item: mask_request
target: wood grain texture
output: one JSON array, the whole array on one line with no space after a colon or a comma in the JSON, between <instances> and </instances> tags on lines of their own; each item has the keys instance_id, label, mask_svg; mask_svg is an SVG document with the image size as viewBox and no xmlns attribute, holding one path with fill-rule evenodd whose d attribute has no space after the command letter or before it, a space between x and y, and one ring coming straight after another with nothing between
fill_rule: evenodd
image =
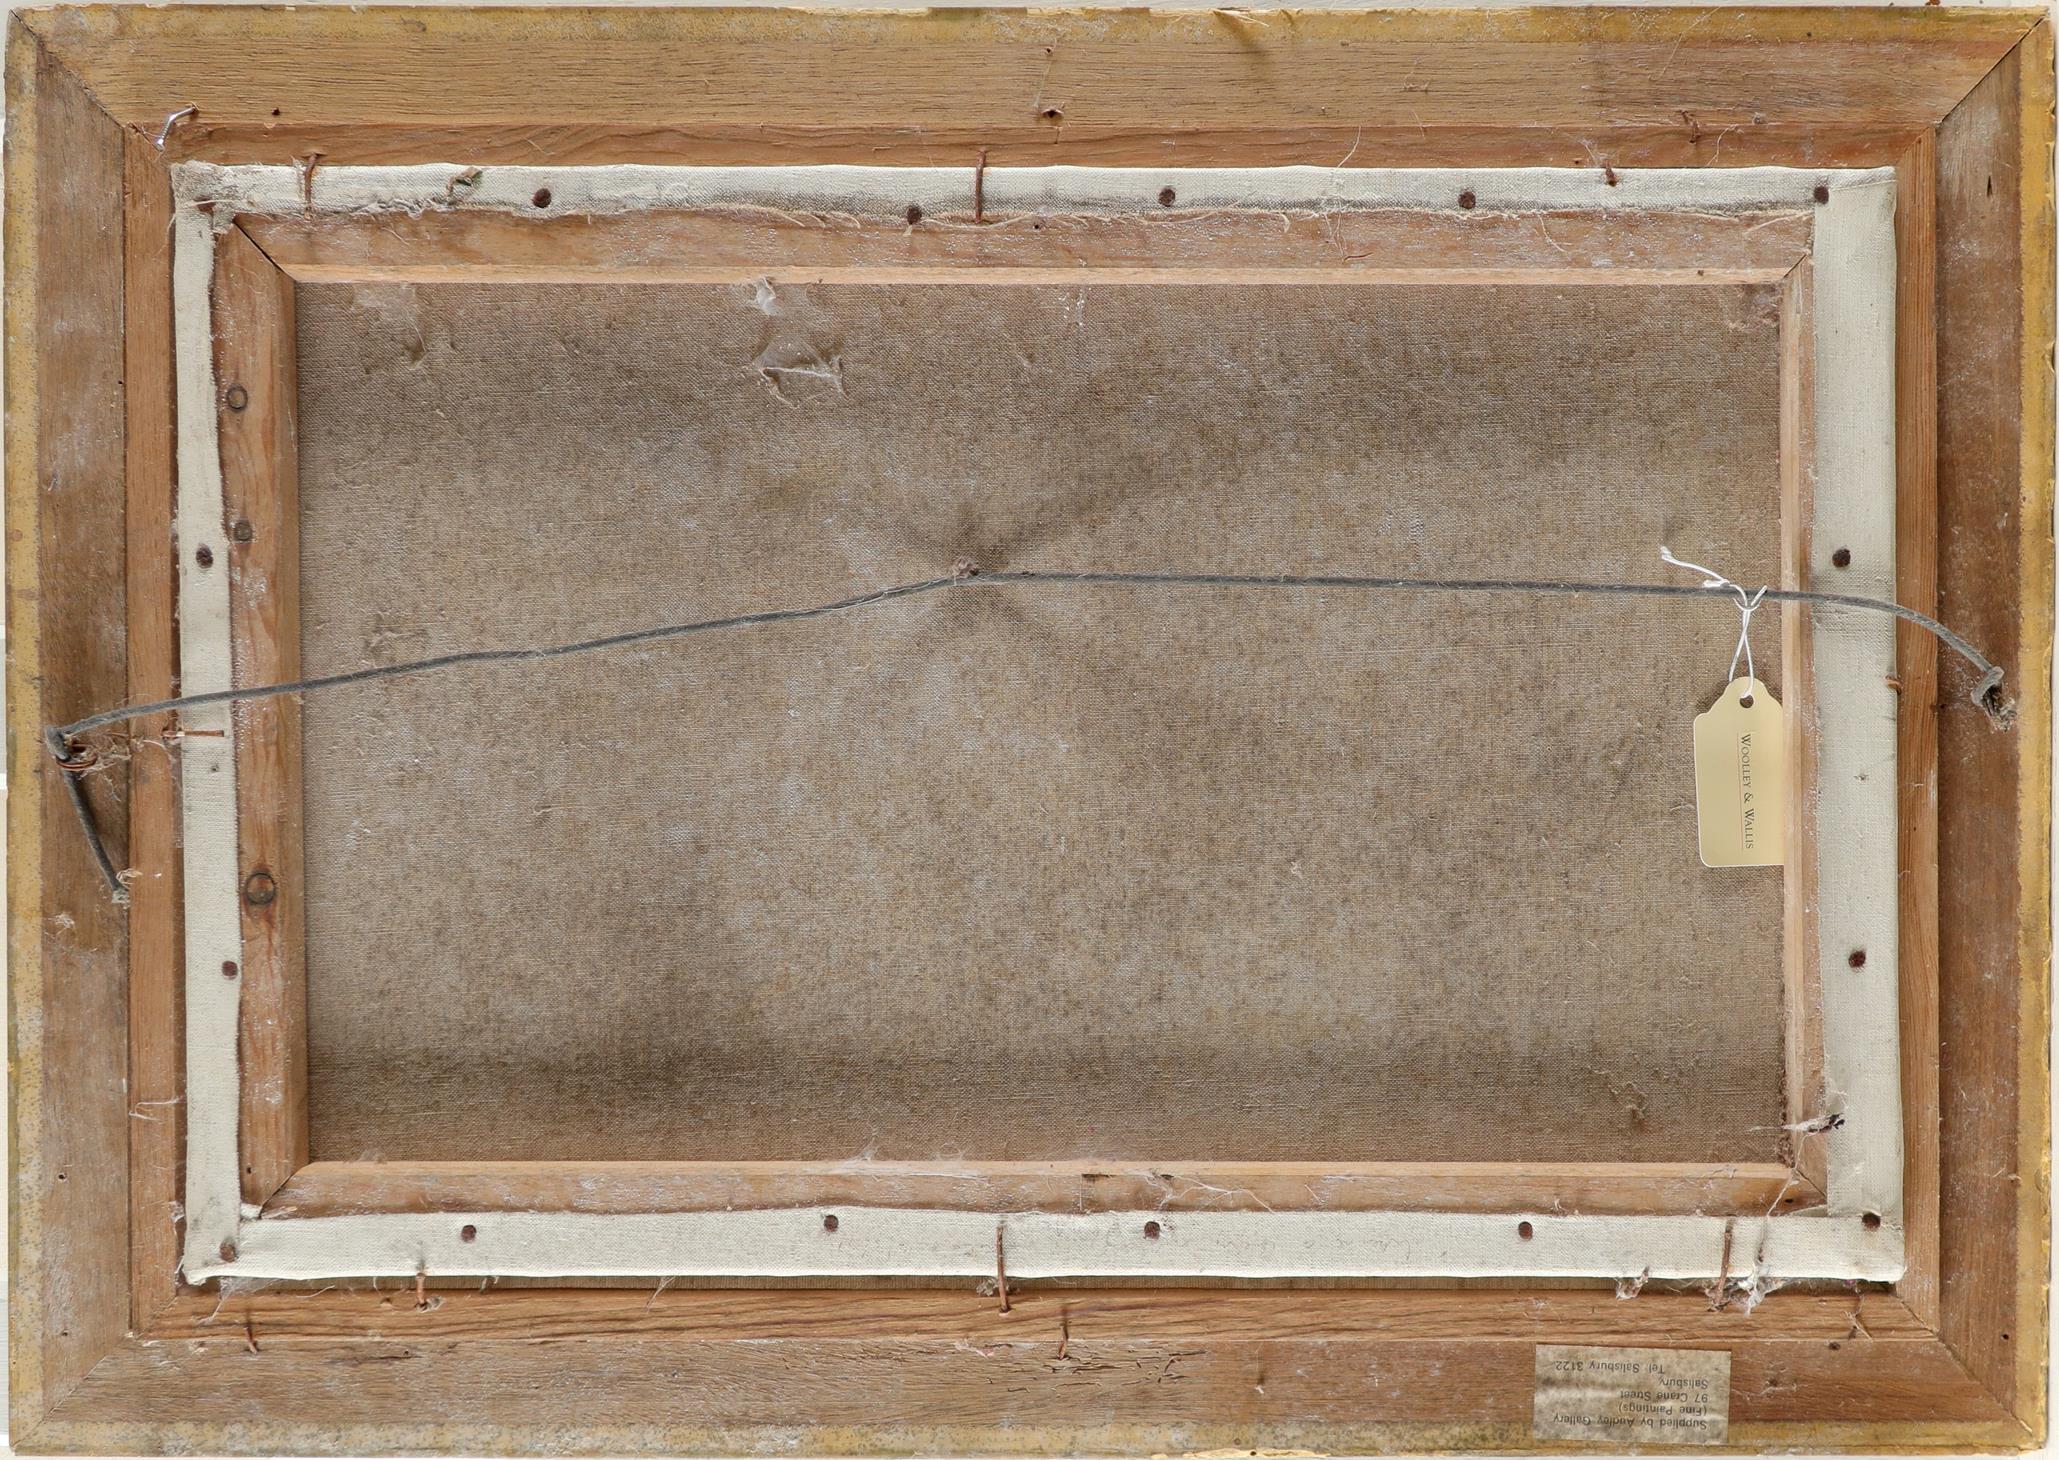
<instances>
[{"instance_id":1,"label":"wood grain texture","mask_svg":"<svg viewBox=\"0 0 2059 1460\"><path fill-rule=\"evenodd\" d=\"M1213 1210L1398 1210L1752 1214L1799 1209L1822 1195L1779 1165L1703 1166L1661 1163L1512 1166L1503 1164L1340 1166L1327 1163L1228 1163L1086 1168L1055 1163L574 1163L318 1162L301 1168L268 1202L265 1215L309 1217L355 1213L520 1210L596 1212L698 1211L842 1204L1008 1211Z\"/></svg>"},{"instance_id":2,"label":"wood grain texture","mask_svg":"<svg viewBox=\"0 0 2059 1460\"><path fill-rule=\"evenodd\" d=\"M1969 1370L2016 1411L2033 1437L2043 1434L2047 1090L2040 1074L2048 1026L2051 581L2050 248L2051 61L2043 27L1949 117L1938 134L1938 600L1943 618L1983 645L2007 673L2015 720L2004 730L1965 700L1969 677L1958 664L1940 666L1939 758L1940 1335Z\"/></svg>"},{"instance_id":3,"label":"wood grain texture","mask_svg":"<svg viewBox=\"0 0 2059 1460\"><path fill-rule=\"evenodd\" d=\"M1783 880L1784 1048L1786 1122L1804 1128L1823 1112L1821 987L1817 953L1817 874L1815 796L1820 719L1814 694L1812 621L1805 609L1781 611L1783 701L1787 710L1790 852ZM1783 587L1798 588L1808 582L1815 483L1813 261L1804 259L1788 276L1781 299L1781 439ZM1799 1129L1790 1135L1791 1160L1799 1177L1819 1195L1827 1184L1827 1142Z\"/></svg>"},{"instance_id":4,"label":"wood grain texture","mask_svg":"<svg viewBox=\"0 0 2059 1460\"><path fill-rule=\"evenodd\" d=\"M2051 1398L2049 1366L2053 1132L2052 1115L2053 807L2053 670L2055 639L2055 408L2055 350L2059 350L2059 281L2055 281L2055 116L2059 103L2053 28L2048 20L2030 33L2014 52L2021 71L2018 131L2024 189L2019 212L2022 332L2020 362L2022 565L2026 686L2019 713L2025 749L2020 790L2018 949L2022 994L2015 1037L2022 1102L2018 1114L2018 1242L2015 1257L2016 1324L2020 1337L2014 1349L2012 1408L2038 1446L2049 1439Z\"/></svg>"},{"instance_id":5,"label":"wood grain texture","mask_svg":"<svg viewBox=\"0 0 2059 1460\"><path fill-rule=\"evenodd\" d=\"M156 130L170 112L191 104L209 126L456 125L778 128L791 140L818 130L923 133L940 127L995 143L1032 141L1082 127L1104 129L1472 126L1675 126L1684 112L1712 131L1772 114L1789 123L1878 128L1935 124L2036 20L2031 12L1786 9L1544 9L1442 14L1409 10L1293 13L949 10L894 14L712 9L216 9L61 8L33 22L119 121Z\"/></svg>"},{"instance_id":6,"label":"wood grain texture","mask_svg":"<svg viewBox=\"0 0 2059 1460\"><path fill-rule=\"evenodd\" d=\"M748 128L509 125L471 126L347 124L305 125L276 119L259 124L210 123L205 117L181 121L168 141L167 154L177 159L286 165L319 153L324 166L367 165L462 159L470 164L583 165L775 165L792 162L801 150L814 162L882 166L973 166L983 150L991 167L1078 165L1164 167L1241 166L1465 166L1654 167L1764 165L1863 167L1891 165L1920 128L1796 126L1768 119L1709 125L1690 111L1658 125L1602 124L1578 127L1471 124L1458 126L1323 124L1292 127L1192 127L1173 119L1154 127L1069 125L1020 136L950 125L885 132L853 128L791 129L775 124Z\"/></svg>"},{"instance_id":7,"label":"wood grain texture","mask_svg":"<svg viewBox=\"0 0 2059 1460\"><path fill-rule=\"evenodd\" d=\"M303 1335L290 1294L181 1304L200 1336L144 1342L105 1363L78 1397L75 1445L151 1420L154 1444L234 1452L274 1448L362 1451L502 1448L518 1433L525 1448L587 1452L743 1453L779 1447L818 1453L1168 1453L1261 1445L1340 1454L1450 1447L1528 1449L1533 1347L1538 1341L1717 1345L1732 1352L1732 1442L1758 1448L1999 1441L2009 1432L1996 1404L1890 1296L1777 1294L1752 1315L1711 1313L1700 1295L1620 1301L1607 1292L1143 1293L1116 1290L1026 1291L1007 1312L964 1291L885 1294L536 1292L436 1295L418 1311L413 1293L359 1294L326 1340ZM624 1335L600 1344L586 1337L601 1328Z\"/></svg>"},{"instance_id":8,"label":"wood grain texture","mask_svg":"<svg viewBox=\"0 0 2059 1460\"><path fill-rule=\"evenodd\" d=\"M1897 1290L1916 1313L1936 1321L1938 1270L1938 1121L1937 762L1938 640L1908 623L1898 623L1895 662L1900 698L1897 723L1899 903L1898 961L1904 1145L1903 1218L1908 1269ZM1936 145L1926 133L1897 164L1896 598L1901 604L1927 614L1936 609L1938 521L1936 375Z\"/></svg>"},{"instance_id":9,"label":"wood grain texture","mask_svg":"<svg viewBox=\"0 0 2059 1460\"><path fill-rule=\"evenodd\" d=\"M129 997L129 1131L132 1321L140 1325L177 1294L184 1138L183 1039L182 860L178 854L177 716L163 714L130 726L131 846ZM177 609L171 287L171 200L169 173L151 142L132 132L124 137L126 209L124 310L127 471L128 698L133 702L167 699L177 693Z\"/></svg>"},{"instance_id":10,"label":"wood grain texture","mask_svg":"<svg viewBox=\"0 0 2059 1460\"><path fill-rule=\"evenodd\" d=\"M216 240L214 290L215 371L236 684L261 685L296 679L300 664L300 616L296 353L293 285L244 234L231 227ZM307 1064L300 707L293 697L238 705L236 713L239 879L243 886L241 969L222 972L241 979L241 1115L239 1133L245 1201L260 1204L308 1159Z\"/></svg>"},{"instance_id":11,"label":"wood grain texture","mask_svg":"<svg viewBox=\"0 0 2059 1460\"><path fill-rule=\"evenodd\" d=\"M987 215L975 224L969 178L964 212L885 220L740 207L665 214L531 218L485 211L368 217L243 216L239 223L272 261L297 280L313 282L738 282L775 274L780 282L1021 284L1073 281L1087 268L1103 281L1323 283L1433 278L1441 282L1708 283L1770 282L1783 278L1807 249L1812 221L1806 209L1739 214L1407 211L1307 213L1162 210L1141 215ZM1159 190L1155 180L1137 193L1146 207Z\"/></svg>"},{"instance_id":12,"label":"wood grain texture","mask_svg":"<svg viewBox=\"0 0 2059 1460\"><path fill-rule=\"evenodd\" d=\"M1526 1286L1460 1291L1400 1288L1345 1290L1027 1286L1008 1312L964 1286L881 1291L682 1289L644 1287L440 1289L432 1306L419 1307L413 1287L332 1289L318 1305L293 1292L191 1294L163 1313L151 1333L158 1337L202 1337L251 1327L280 1339L506 1338L571 1339L596 1332L700 1342L805 1338L1001 1341L1029 1338L1062 1313L1078 1337L1228 1342L1351 1334L1385 1337L1397 1343L1527 1339L1658 1344L1757 1338L1776 1343L1859 1342L1903 1346L1932 1336L1890 1293L1781 1292L1748 1316L1737 1307L1714 1312L1702 1293L1652 1293L1627 1301L1605 1288L1585 1291Z\"/></svg>"},{"instance_id":13,"label":"wood grain texture","mask_svg":"<svg viewBox=\"0 0 2059 1460\"><path fill-rule=\"evenodd\" d=\"M126 1329L129 1315L125 981L128 952L124 917L99 876L41 732L126 695L122 390L123 164L121 133L31 33L15 24L8 32L6 162L6 438L9 965L11 1094L10 1431L26 1435ZM126 864L127 776L120 742L104 737L89 745L100 766L84 778L116 867Z\"/></svg>"},{"instance_id":14,"label":"wood grain texture","mask_svg":"<svg viewBox=\"0 0 2059 1460\"><path fill-rule=\"evenodd\" d=\"M152 1340L115 1342L128 1307L123 1145L137 1124L120 1089L123 943L34 747L38 721L111 703L132 683L118 632L80 609L124 588L118 543L148 529L122 520L116 307L121 149L115 127L18 22L10 37L7 196L11 998L14 1036L13 1437L23 1451L536 1449L606 1450L897 1449L1034 1452L1302 1444L1319 1449L1528 1447L1529 1346L1541 1338L1732 1347L1735 1445L1766 1448L2023 1448L2043 1435L2049 732L2051 441L2050 37L2031 12L1523 13L1335 19L1349 34L1278 15L1078 20L1122 45L1042 47L1067 16L912 16L909 23L1021 47L998 68L901 65L872 47L828 45L794 85L809 96L861 95L840 117L778 115L790 90L716 84L755 22L741 15L321 13L305 47L280 10L34 14L124 122L150 129L204 91L204 116L175 130L169 154L234 161L735 162L993 163L1509 165L1876 164L1906 158L1937 116L1938 491L1940 612L2008 664L2017 726L2000 732L1968 705L1955 661L1938 673L1940 1343L1892 1299L1781 1292L1746 1318L1561 1293L1023 1294L1008 1321L964 1294L441 1293L426 1314L395 1294L265 1295L215 1315L215 1294L175 1299ZM639 97L593 82L612 54L646 85ZM1293 66L1326 44L1334 70L1299 88ZM1824 50L1742 43L1816 27ZM120 846L123 808L98 776L97 803ZM1182 106L1166 77L1186 77L1211 99ZM1280 1305L1259 1322L1227 1302L1250 1296ZM1496 74L1514 72L1495 94L1446 82ZM1534 72L1552 77L1535 117L1524 102ZM699 49L679 26L723 26ZM1198 50L1159 49L1157 24Z\"/></svg>"}]
</instances>

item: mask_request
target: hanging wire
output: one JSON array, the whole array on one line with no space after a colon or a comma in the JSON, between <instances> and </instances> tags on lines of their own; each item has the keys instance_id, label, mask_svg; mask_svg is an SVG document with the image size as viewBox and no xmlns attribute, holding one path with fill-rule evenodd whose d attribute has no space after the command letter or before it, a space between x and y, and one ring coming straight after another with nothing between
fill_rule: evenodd
<instances>
[{"instance_id":1,"label":"hanging wire","mask_svg":"<svg viewBox=\"0 0 2059 1460\"><path fill-rule=\"evenodd\" d=\"M117 707L45 729L46 746L65 779L80 823L112 896L125 905L127 893L108 855L80 783L96 762L78 739L97 730L159 714L325 692L344 687L465 667L522 664L670 641L703 634L828 617L945 591L1026 586L1202 588L1592 595L1680 598L1735 594L1744 617L1732 673L1741 654L1750 669L1750 615L1764 600L1888 615L1923 628L1969 663L1979 675L1968 697L2000 725L2010 722L2010 709L2000 690L2004 672L1969 642L1934 618L1889 600L1809 590L1762 588L1753 593L1712 570L1677 559L1662 547L1664 561L1704 575L1697 585L1544 579L1464 579L1365 575L1017 570L984 571L963 563L949 576L915 581L812 606L775 609L662 625L555 645L467 651L272 684L206 692Z\"/></svg>"}]
</instances>

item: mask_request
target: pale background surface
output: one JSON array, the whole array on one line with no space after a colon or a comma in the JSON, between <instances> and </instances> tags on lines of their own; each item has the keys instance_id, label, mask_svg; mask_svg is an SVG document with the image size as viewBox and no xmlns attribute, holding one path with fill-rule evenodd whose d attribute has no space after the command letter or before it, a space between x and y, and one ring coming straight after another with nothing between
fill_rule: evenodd
<instances>
[{"instance_id":1,"label":"pale background surface","mask_svg":"<svg viewBox=\"0 0 2059 1460\"><path fill-rule=\"evenodd\" d=\"M1726 599L995 586L621 652L357 685L303 705L313 1158L463 1159L1550 1160L1775 1160L1783 1115L1780 871L1699 865L1688 725L1724 682L1738 619ZM492 645L562 642L690 619L823 602L981 568L1653 580L1664 541L1756 584L1779 576L1779 297L1771 287L913 286L310 286L299 290L303 669L320 675ZM1777 618L1757 629L1760 677L1779 685Z\"/></svg>"},{"instance_id":2,"label":"pale background surface","mask_svg":"<svg viewBox=\"0 0 2059 1460\"><path fill-rule=\"evenodd\" d=\"M874 0L816 0L820 8L886 9ZM1305 0L1305 9L1400 8L1375 4L1338 4L1333 0ZM1216 8L1203 0L1163 0L1163 8L1184 8L1203 9ZM2007 7L2011 0L1962 0L1961 8ZM1526 0L1480 0L1482 8L1518 8ZM5 1383L4 1348L6 1337L4 1330L0 1330L0 1387ZM2054 1339L2053 1365L2059 1369L2059 1327L2054 1327L2049 1336ZM1814 0L1764 0L1768 4L1799 5L1814 3ZM1898 6L1921 7L1929 0L1888 0ZM1583 0L1532 0L1542 4L1578 4ZM14 9L16 0L0 0L0 13ZM1073 0L1076 5L1097 4L1101 0ZM586 0L586 3L622 3L622 0ZM762 0L734 0L734 3L755 4ZM0 1142L5 1140L5 1126L0 1124ZM425 0L425 3L440 4L448 0ZM2055 1257L2059 1257L2059 1242L2054 1242ZM0 1018L4 1018L4 1004L0 1004ZM944 4L954 4L956 0L939 0ZM313 3L330 3L330 0L313 0ZM2059 1279L2059 1267L2055 1267L2055 1279ZM0 1223L5 1221L4 1212L0 1212ZM1596 0L1596 3L1610 3L1610 0ZM0 849L0 857L4 857L4 849ZM399 0L411 4L413 0ZM1040 0L1029 0L1034 5Z\"/></svg>"}]
</instances>

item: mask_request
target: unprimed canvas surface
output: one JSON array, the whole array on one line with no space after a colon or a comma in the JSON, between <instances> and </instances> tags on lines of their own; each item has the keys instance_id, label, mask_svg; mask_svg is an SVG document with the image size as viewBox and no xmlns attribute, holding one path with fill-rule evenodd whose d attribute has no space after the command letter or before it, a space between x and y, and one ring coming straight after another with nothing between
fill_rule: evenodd
<instances>
[{"instance_id":1,"label":"unprimed canvas surface","mask_svg":"<svg viewBox=\"0 0 2059 1460\"><path fill-rule=\"evenodd\" d=\"M1779 869L1704 870L1697 860L1690 722L1721 688L1738 620L1728 600L997 584L635 650L384 682L309 698L304 708L312 1145L315 1158L1770 1159L1782 1119ZM971 564L1031 568L1683 580L1656 560L1659 543L1751 583L1778 579L1778 341L1773 291L1750 287L764 286L302 286L299 301L304 663L309 674L839 598ZM1766 611L1756 641L1761 676L1778 685L1777 616Z\"/></svg>"}]
</instances>

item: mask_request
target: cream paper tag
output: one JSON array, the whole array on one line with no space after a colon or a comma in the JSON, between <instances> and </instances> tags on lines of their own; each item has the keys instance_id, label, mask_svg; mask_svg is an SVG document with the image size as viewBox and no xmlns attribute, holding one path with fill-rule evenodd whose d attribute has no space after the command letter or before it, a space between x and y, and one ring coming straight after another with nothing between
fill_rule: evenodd
<instances>
[{"instance_id":1,"label":"cream paper tag","mask_svg":"<svg viewBox=\"0 0 2059 1460\"><path fill-rule=\"evenodd\" d=\"M1610 1449L1630 1450L1651 1444L1720 1445L1728 1440L1730 1355L1728 1351L1648 1349L1538 1345L1535 1351L1533 1434L1540 1441L1575 1441Z\"/></svg>"},{"instance_id":2,"label":"cream paper tag","mask_svg":"<svg viewBox=\"0 0 2059 1460\"><path fill-rule=\"evenodd\" d=\"M1786 729L1782 709L1760 681L1747 677L1733 680L1709 709L1695 718L1693 729L1700 858L1707 868L1785 864L1788 798Z\"/></svg>"}]
</instances>

